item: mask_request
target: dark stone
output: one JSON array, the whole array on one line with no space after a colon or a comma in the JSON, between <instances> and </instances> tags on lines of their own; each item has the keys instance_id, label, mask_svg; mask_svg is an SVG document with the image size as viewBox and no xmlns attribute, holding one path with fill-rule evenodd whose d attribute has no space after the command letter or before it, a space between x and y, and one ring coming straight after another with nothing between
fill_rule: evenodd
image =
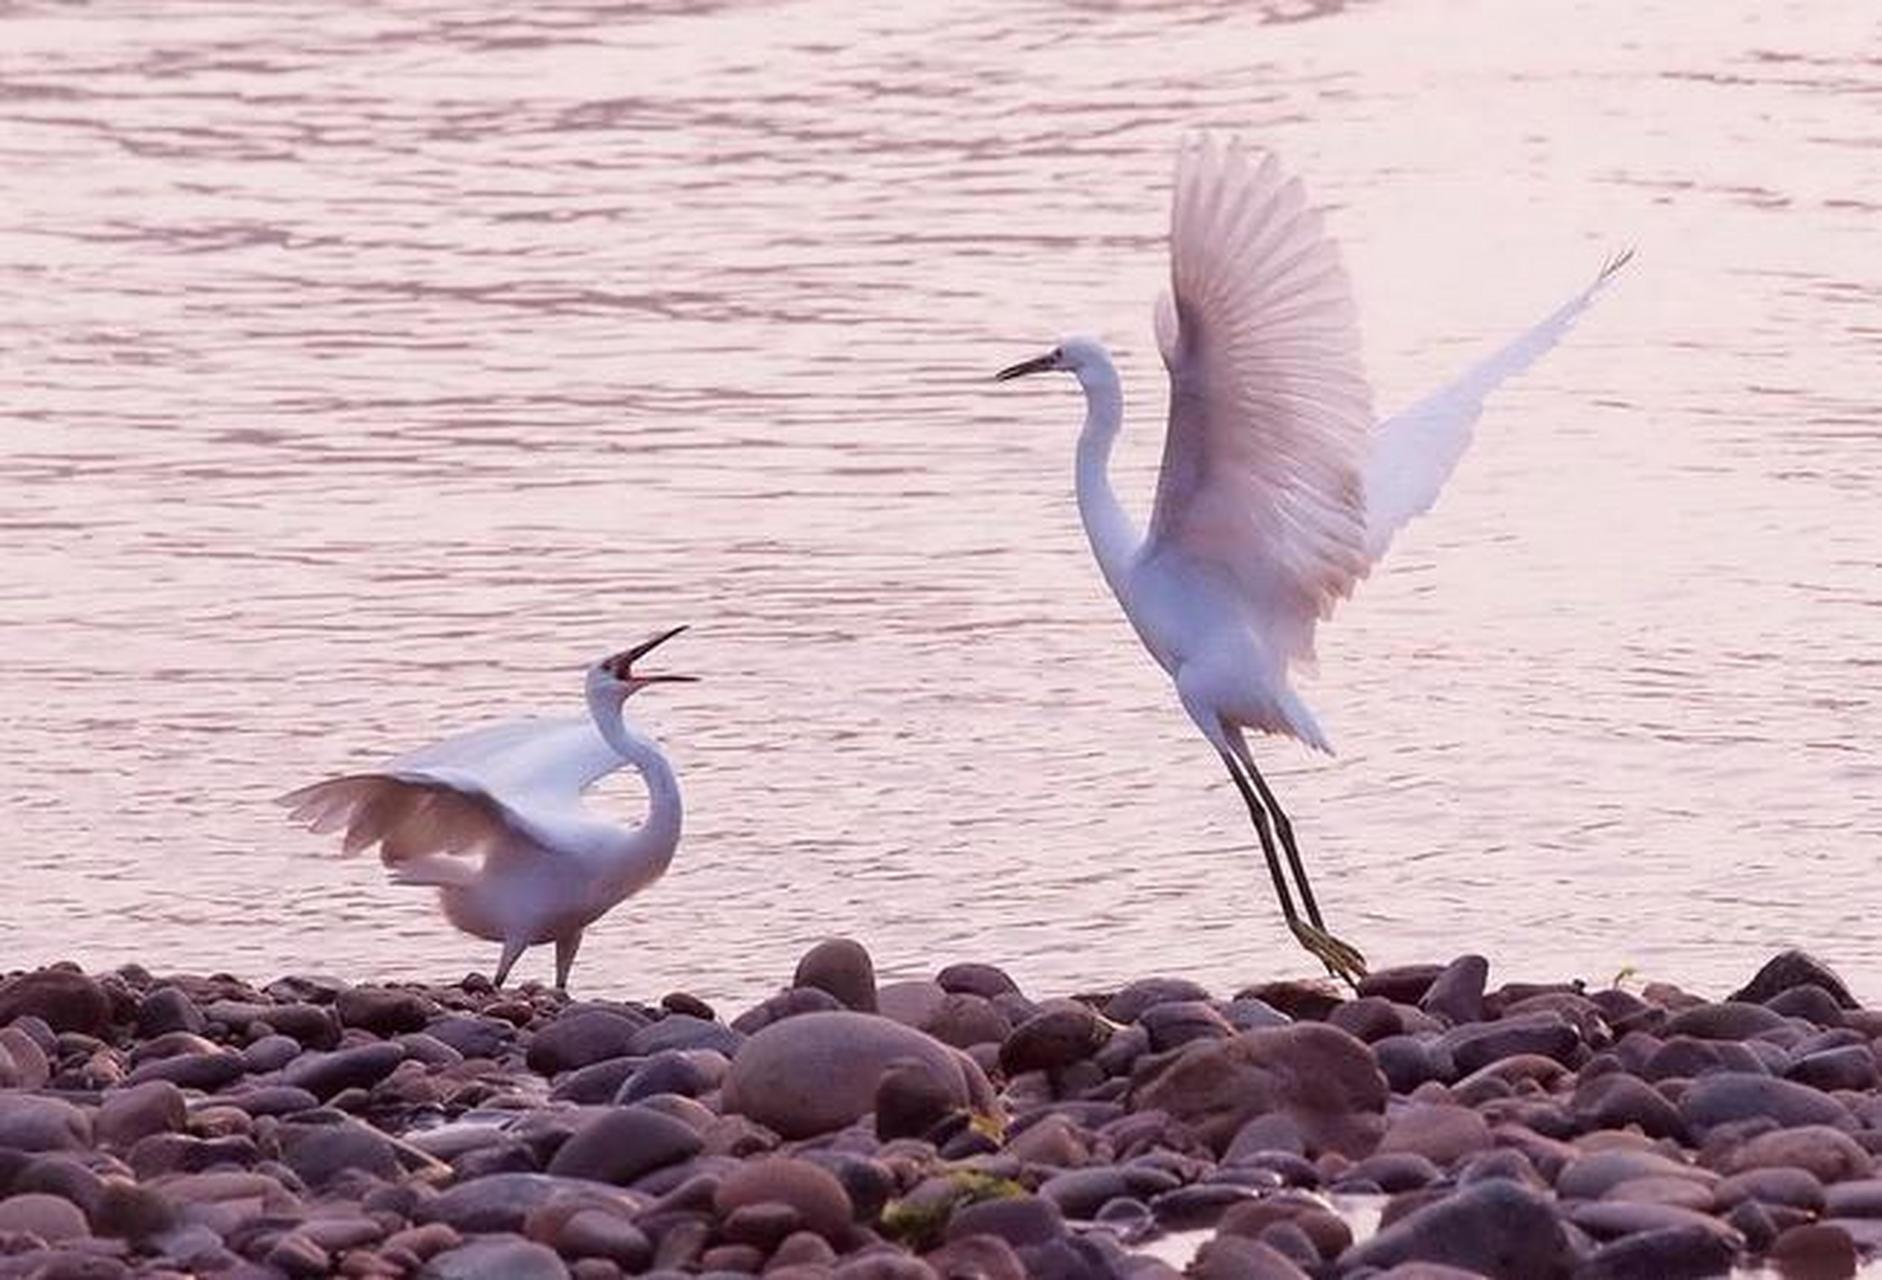
<instances>
[{"instance_id":1,"label":"dark stone","mask_svg":"<svg viewBox=\"0 0 1882 1280\"><path fill-rule=\"evenodd\" d=\"M771 997L734 1019L731 1024L732 1029L748 1037L777 1022L806 1013L840 1011L844 1008L839 1000L827 992L817 988L790 988Z\"/></svg>"},{"instance_id":2,"label":"dark stone","mask_svg":"<svg viewBox=\"0 0 1882 1280\"><path fill-rule=\"evenodd\" d=\"M148 1039L174 1030L202 1034L207 1020L184 992L174 986L164 986L148 993L139 1003L135 1020L135 1028L139 1038Z\"/></svg>"},{"instance_id":3,"label":"dark stone","mask_svg":"<svg viewBox=\"0 0 1882 1280\"><path fill-rule=\"evenodd\" d=\"M1841 979L1825 965L1801 950L1791 950L1779 954L1765 964L1747 985L1729 997L1734 1001L1760 1003L1768 1001L1785 990L1804 985L1815 985L1829 992L1843 1009L1853 1009L1859 1007Z\"/></svg>"},{"instance_id":4,"label":"dark stone","mask_svg":"<svg viewBox=\"0 0 1882 1280\"><path fill-rule=\"evenodd\" d=\"M1614 1187L1629 1181L1652 1177L1684 1177L1708 1183L1714 1180L1709 1172L1653 1151L1618 1148L1594 1152L1574 1159L1556 1177L1556 1190L1563 1198L1600 1199Z\"/></svg>"},{"instance_id":5,"label":"dark stone","mask_svg":"<svg viewBox=\"0 0 1882 1280\"><path fill-rule=\"evenodd\" d=\"M1821 1027L1835 1027L1845 1024L1844 1009L1832 993L1813 983L1791 987L1763 1002L1767 1008L1791 1018L1802 1018Z\"/></svg>"},{"instance_id":6,"label":"dark stone","mask_svg":"<svg viewBox=\"0 0 1882 1280\"><path fill-rule=\"evenodd\" d=\"M653 1055L638 1067L620 1086L613 1099L616 1105L624 1105L662 1093L696 1098L717 1087L723 1079L727 1064L715 1054L668 1050ZM585 1071L593 1071L606 1064L597 1064L572 1074L571 1079ZM709 1070L705 1062L717 1063L716 1068Z\"/></svg>"},{"instance_id":7,"label":"dark stone","mask_svg":"<svg viewBox=\"0 0 1882 1280\"><path fill-rule=\"evenodd\" d=\"M98 1202L90 1216L93 1230L97 1235L122 1238L136 1245L168 1230L176 1224L176 1211L159 1192L123 1179L106 1179Z\"/></svg>"},{"instance_id":8,"label":"dark stone","mask_svg":"<svg viewBox=\"0 0 1882 1280\"><path fill-rule=\"evenodd\" d=\"M1127 1023L1136 1021L1149 1009L1164 1003L1193 1002L1208 1002L1211 994L1202 986L1188 979L1152 977L1131 982L1105 1002L1104 1016L1114 1022Z\"/></svg>"},{"instance_id":9,"label":"dark stone","mask_svg":"<svg viewBox=\"0 0 1882 1280\"><path fill-rule=\"evenodd\" d=\"M1804 1056L1793 1063L1786 1074L1788 1078L1824 1091L1845 1090L1866 1092L1875 1089L1878 1082L1876 1057L1867 1044L1830 1049Z\"/></svg>"},{"instance_id":10,"label":"dark stone","mask_svg":"<svg viewBox=\"0 0 1882 1280\"><path fill-rule=\"evenodd\" d=\"M1251 998L1261 1001L1290 1018L1303 1021L1324 1020L1343 999L1328 983L1318 981L1280 980L1253 985L1236 993L1236 1000Z\"/></svg>"},{"instance_id":11,"label":"dark stone","mask_svg":"<svg viewBox=\"0 0 1882 1280\"><path fill-rule=\"evenodd\" d=\"M154 1080L107 1091L102 1104L93 1115L93 1129L97 1141L106 1146L127 1149L150 1133L179 1131L184 1128L187 1118L187 1102L180 1088L170 1081Z\"/></svg>"},{"instance_id":12,"label":"dark stone","mask_svg":"<svg viewBox=\"0 0 1882 1280\"><path fill-rule=\"evenodd\" d=\"M1000 1064L1009 1076L1036 1070L1053 1070L1063 1068L1096 1054L1108 1037L1108 1030L1102 1020L1086 1006L1066 1001L1042 1012L1018 1025L1001 1045Z\"/></svg>"},{"instance_id":13,"label":"dark stone","mask_svg":"<svg viewBox=\"0 0 1882 1280\"><path fill-rule=\"evenodd\" d=\"M605 1103L611 1100L630 1101L617 1097L635 1074L645 1065L642 1060L629 1056L620 1056L593 1063L567 1072L557 1082L550 1095L554 1099L589 1105Z\"/></svg>"},{"instance_id":14,"label":"dark stone","mask_svg":"<svg viewBox=\"0 0 1882 1280\"><path fill-rule=\"evenodd\" d=\"M105 1034L111 1023L112 1002L98 982L77 971L54 967L20 975L0 985L0 1027L22 1016L37 1016L56 1032L77 1032L96 1036Z\"/></svg>"},{"instance_id":15,"label":"dark stone","mask_svg":"<svg viewBox=\"0 0 1882 1280\"><path fill-rule=\"evenodd\" d=\"M890 1063L884 1071L877 1088L874 1105L876 1134L883 1142L900 1137L920 1137L959 1108L958 1093L926 1063L917 1059L901 1059Z\"/></svg>"},{"instance_id":16,"label":"dark stone","mask_svg":"<svg viewBox=\"0 0 1882 1280\"><path fill-rule=\"evenodd\" d=\"M1770 1247L1766 1261L1777 1269L1779 1274L1797 1280L1841 1280L1855 1275L1859 1257L1855 1243L1847 1229L1827 1223L1796 1225L1781 1232Z\"/></svg>"},{"instance_id":17,"label":"dark stone","mask_svg":"<svg viewBox=\"0 0 1882 1280\"><path fill-rule=\"evenodd\" d=\"M1154 1005L1143 1011L1138 1021L1149 1036L1152 1051L1165 1052L1199 1039L1225 1039L1236 1033L1236 1029L1209 1003L1201 1001L1166 1001Z\"/></svg>"},{"instance_id":18,"label":"dark stone","mask_svg":"<svg viewBox=\"0 0 1882 1280\"><path fill-rule=\"evenodd\" d=\"M500 1019L456 1013L431 1020L424 1026L426 1032L469 1058L497 1058L515 1039L515 1026Z\"/></svg>"},{"instance_id":19,"label":"dark stone","mask_svg":"<svg viewBox=\"0 0 1882 1280\"><path fill-rule=\"evenodd\" d=\"M936 975L936 982L947 992L977 995L989 999L1005 994L1019 994L1019 987L1005 971L994 965L974 962L951 964Z\"/></svg>"},{"instance_id":20,"label":"dark stone","mask_svg":"<svg viewBox=\"0 0 1882 1280\"><path fill-rule=\"evenodd\" d=\"M1244 1033L1227 1040L1194 1042L1158 1063L1133 1089L1133 1110L1161 1109L1189 1127L1200 1140L1221 1152L1251 1117L1280 1109L1293 1119L1313 1151L1333 1150L1356 1156L1368 1154L1376 1142L1387 1094L1385 1081L1366 1046L1345 1033L1315 1022Z\"/></svg>"},{"instance_id":21,"label":"dark stone","mask_svg":"<svg viewBox=\"0 0 1882 1280\"><path fill-rule=\"evenodd\" d=\"M1368 1181L1384 1192L1394 1194L1427 1186L1439 1179L1443 1172L1438 1165L1424 1155L1409 1151L1376 1153L1352 1166L1341 1175L1343 1181L1348 1179Z\"/></svg>"},{"instance_id":22,"label":"dark stone","mask_svg":"<svg viewBox=\"0 0 1882 1280\"><path fill-rule=\"evenodd\" d=\"M1570 1101L1570 1112L1587 1131L1625 1128L1629 1124L1637 1125L1649 1137L1668 1137L1683 1141L1687 1138L1687 1128L1677 1109L1657 1090L1637 1077L1619 1072L1589 1077L1584 1073Z\"/></svg>"},{"instance_id":23,"label":"dark stone","mask_svg":"<svg viewBox=\"0 0 1882 1280\"><path fill-rule=\"evenodd\" d=\"M1396 1004L1417 1005L1446 966L1435 964L1412 964L1376 970L1360 980L1356 991L1360 997L1381 997Z\"/></svg>"},{"instance_id":24,"label":"dark stone","mask_svg":"<svg viewBox=\"0 0 1882 1280\"><path fill-rule=\"evenodd\" d=\"M71 1104L57 1098L0 1092L0 1148L12 1148L25 1152L82 1149L90 1145L91 1125L87 1114Z\"/></svg>"},{"instance_id":25,"label":"dark stone","mask_svg":"<svg viewBox=\"0 0 1882 1280\"><path fill-rule=\"evenodd\" d=\"M400 1176L400 1165L391 1143L384 1135L362 1124L349 1123L317 1125L283 1124L277 1132L285 1163L311 1188L320 1189L347 1172L358 1170L388 1182Z\"/></svg>"},{"instance_id":26,"label":"dark stone","mask_svg":"<svg viewBox=\"0 0 1882 1280\"><path fill-rule=\"evenodd\" d=\"M583 1178L624 1186L652 1170L688 1159L705 1149L700 1135L685 1122L642 1105L605 1110L587 1121L556 1152L545 1169L549 1175Z\"/></svg>"},{"instance_id":27,"label":"dark stone","mask_svg":"<svg viewBox=\"0 0 1882 1280\"><path fill-rule=\"evenodd\" d=\"M1418 1003L1418 1007L1425 1012L1444 1019L1452 1025L1480 1022L1484 1015L1484 994L1489 968L1487 959L1479 955L1467 954L1456 958L1436 976Z\"/></svg>"},{"instance_id":28,"label":"dark stone","mask_svg":"<svg viewBox=\"0 0 1882 1280\"><path fill-rule=\"evenodd\" d=\"M1052 1241L1064 1233L1063 1214L1052 1201L1034 1196L1023 1196L980 1201L956 1209L949 1220L945 1234L949 1242L977 1235L991 1235L1017 1248Z\"/></svg>"},{"instance_id":29,"label":"dark stone","mask_svg":"<svg viewBox=\"0 0 1882 1280\"><path fill-rule=\"evenodd\" d=\"M246 1074L248 1066L241 1054L223 1050L208 1053L187 1053L146 1061L131 1072L125 1082L133 1086L152 1081L166 1081L177 1087L212 1092Z\"/></svg>"},{"instance_id":30,"label":"dark stone","mask_svg":"<svg viewBox=\"0 0 1882 1280\"><path fill-rule=\"evenodd\" d=\"M1384 1268L1411 1261L1443 1263L1475 1271L1494 1280L1562 1280L1571 1272L1575 1260L1568 1236L1547 1200L1515 1183L1496 1180L1477 1183L1407 1215L1341 1256L1342 1267L1350 1270L1365 1266Z\"/></svg>"},{"instance_id":31,"label":"dark stone","mask_svg":"<svg viewBox=\"0 0 1882 1280\"><path fill-rule=\"evenodd\" d=\"M923 1061L954 1093L960 1106L969 1104L971 1085L959 1054L923 1033L879 1016L845 1011L801 1014L767 1026L744 1043L734 1058L723 1089L725 1113L745 1115L787 1138L807 1137L842 1128L873 1109L883 1071L902 1058Z\"/></svg>"},{"instance_id":32,"label":"dark stone","mask_svg":"<svg viewBox=\"0 0 1882 1280\"><path fill-rule=\"evenodd\" d=\"M1737 1254L1730 1242L1718 1233L1697 1225L1662 1227L1630 1235L1603 1245L1587 1257L1575 1272L1575 1280L1704 1280L1728 1272Z\"/></svg>"},{"instance_id":33,"label":"dark stone","mask_svg":"<svg viewBox=\"0 0 1882 1280\"><path fill-rule=\"evenodd\" d=\"M559 1198L576 1194L588 1200L607 1191L593 1183L536 1173L494 1173L459 1183L431 1198L418 1201L411 1215L419 1223L442 1223L460 1232L477 1234L521 1230L530 1212ZM638 1206L635 1202L622 1200L623 1207L630 1211Z\"/></svg>"},{"instance_id":34,"label":"dark stone","mask_svg":"<svg viewBox=\"0 0 1882 1280\"><path fill-rule=\"evenodd\" d=\"M1672 1015L1667 1022L1664 1031L1666 1036L1687 1035L1709 1040L1741 1041L1786 1026L1784 1016L1760 1004L1726 1001L1682 1010Z\"/></svg>"},{"instance_id":35,"label":"dark stone","mask_svg":"<svg viewBox=\"0 0 1882 1280\"><path fill-rule=\"evenodd\" d=\"M1445 1033L1438 1041L1450 1052L1459 1072L1468 1074L1501 1059L1522 1054L1537 1054L1570 1066L1576 1065L1583 1039L1577 1029L1558 1014L1543 1012L1495 1022L1463 1025Z\"/></svg>"},{"instance_id":36,"label":"dark stone","mask_svg":"<svg viewBox=\"0 0 1882 1280\"><path fill-rule=\"evenodd\" d=\"M1037 1194L1055 1202L1066 1217L1089 1220L1106 1201L1121 1197L1147 1198L1174 1190L1180 1185L1179 1179L1165 1171L1148 1167L1115 1165L1089 1167L1057 1173L1038 1187Z\"/></svg>"},{"instance_id":37,"label":"dark stone","mask_svg":"<svg viewBox=\"0 0 1882 1280\"><path fill-rule=\"evenodd\" d=\"M1456 1078L1456 1065L1450 1053L1435 1037L1404 1035L1394 1035L1375 1041L1370 1048L1393 1093L1408 1094L1427 1081L1447 1082Z\"/></svg>"},{"instance_id":38,"label":"dark stone","mask_svg":"<svg viewBox=\"0 0 1882 1280\"><path fill-rule=\"evenodd\" d=\"M377 1042L325 1053L306 1053L282 1069L282 1083L304 1090L325 1101L346 1088L369 1088L391 1073L404 1058L404 1050L395 1043Z\"/></svg>"},{"instance_id":39,"label":"dark stone","mask_svg":"<svg viewBox=\"0 0 1882 1280\"><path fill-rule=\"evenodd\" d=\"M526 1065L533 1071L547 1077L605 1060L631 1054L633 1038L644 1024L640 1019L610 1009L586 1008L572 1013L566 1013L532 1036L525 1057Z\"/></svg>"},{"instance_id":40,"label":"dark stone","mask_svg":"<svg viewBox=\"0 0 1882 1280\"><path fill-rule=\"evenodd\" d=\"M386 987L359 986L340 991L334 1002L334 1009L343 1026L363 1028L381 1036L390 1036L423 1030L437 1011L435 1004L413 992Z\"/></svg>"},{"instance_id":41,"label":"dark stone","mask_svg":"<svg viewBox=\"0 0 1882 1280\"><path fill-rule=\"evenodd\" d=\"M639 1056L649 1056L672 1050L712 1050L731 1058L746 1037L741 1033L718 1023L683 1014L670 1014L635 1031L628 1043L628 1053Z\"/></svg>"},{"instance_id":42,"label":"dark stone","mask_svg":"<svg viewBox=\"0 0 1882 1280\"><path fill-rule=\"evenodd\" d=\"M834 938L818 943L799 960L792 985L797 988L812 988L824 990L836 998L844 1007L861 1012L872 1013L877 1011L877 989L873 963L866 949L858 942L845 938Z\"/></svg>"},{"instance_id":43,"label":"dark stone","mask_svg":"<svg viewBox=\"0 0 1882 1280\"><path fill-rule=\"evenodd\" d=\"M1771 1167L1746 1171L1721 1180L1714 1189L1716 1203L1728 1207L1749 1200L1786 1205L1815 1213L1823 1211L1826 1205L1826 1191L1820 1180L1806 1170L1787 1167ZM1869 1185L1882 1193L1882 1183L1847 1182L1837 1185L1836 1192L1847 1194L1847 1189ZM1877 1197L1877 1208L1882 1211L1882 1196ZM1837 1201L1832 1196L1827 1202L1833 1206ZM1840 1216L1844 1215L1842 1210L1832 1209Z\"/></svg>"},{"instance_id":44,"label":"dark stone","mask_svg":"<svg viewBox=\"0 0 1882 1280\"><path fill-rule=\"evenodd\" d=\"M1680 1097L1679 1112L1698 1137L1713 1127L1758 1116L1768 1117L1782 1126L1825 1124L1852 1129L1857 1126L1850 1112L1836 1098L1803 1084L1769 1076L1735 1072L1716 1072L1693 1081Z\"/></svg>"},{"instance_id":45,"label":"dark stone","mask_svg":"<svg viewBox=\"0 0 1882 1280\"><path fill-rule=\"evenodd\" d=\"M726 1216L746 1207L770 1204L789 1205L805 1228L834 1243L842 1238L849 1228L854 1209L842 1182L827 1170L809 1161L786 1157L769 1157L743 1163L727 1174L714 1193L713 1204L718 1213Z\"/></svg>"},{"instance_id":46,"label":"dark stone","mask_svg":"<svg viewBox=\"0 0 1882 1280\"><path fill-rule=\"evenodd\" d=\"M947 993L921 1025L921 1029L944 1043L960 1048L967 1048L973 1045L1003 1042L1013 1029L1013 1023L985 997L966 993Z\"/></svg>"}]
</instances>

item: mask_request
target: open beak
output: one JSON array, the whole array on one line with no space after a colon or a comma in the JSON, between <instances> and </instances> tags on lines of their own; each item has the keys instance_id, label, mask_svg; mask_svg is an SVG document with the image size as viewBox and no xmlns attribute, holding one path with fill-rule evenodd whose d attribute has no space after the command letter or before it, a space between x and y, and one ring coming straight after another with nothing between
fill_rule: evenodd
<instances>
[{"instance_id":1,"label":"open beak","mask_svg":"<svg viewBox=\"0 0 1882 1280\"><path fill-rule=\"evenodd\" d=\"M1058 368L1056 353L1048 353L1005 368L993 376L996 381L1004 381L1039 372L1053 371Z\"/></svg>"},{"instance_id":2,"label":"open beak","mask_svg":"<svg viewBox=\"0 0 1882 1280\"><path fill-rule=\"evenodd\" d=\"M605 666L619 679L625 681L631 679L637 684L689 682L696 682L699 677L676 674L645 674L632 672L632 664L646 656L658 647L687 629L684 624L657 634L606 660Z\"/></svg>"}]
</instances>

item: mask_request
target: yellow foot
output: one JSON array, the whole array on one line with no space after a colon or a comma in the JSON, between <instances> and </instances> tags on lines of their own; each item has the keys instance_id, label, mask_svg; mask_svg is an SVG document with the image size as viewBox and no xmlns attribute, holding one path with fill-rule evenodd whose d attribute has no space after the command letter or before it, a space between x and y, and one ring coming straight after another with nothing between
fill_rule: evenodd
<instances>
[{"instance_id":1,"label":"yellow foot","mask_svg":"<svg viewBox=\"0 0 1882 1280\"><path fill-rule=\"evenodd\" d=\"M1299 943L1324 963L1331 974L1356 989L1359 980L1367 976L1367 967L1363 955L1355 948L1326 931L1303 920L1296 919L1289 922L1291 930Z\"/></svg>"}]
</instances>

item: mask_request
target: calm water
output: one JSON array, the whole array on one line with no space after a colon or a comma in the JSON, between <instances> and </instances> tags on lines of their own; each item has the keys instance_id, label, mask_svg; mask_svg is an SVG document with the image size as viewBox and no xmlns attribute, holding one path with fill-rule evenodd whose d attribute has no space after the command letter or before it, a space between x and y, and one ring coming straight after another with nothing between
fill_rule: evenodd
<instances>
[{"instance_id":1,"label":"calm water","mask_svg":"<svg viewBox=\"0 0 1882 1280\"><path fill-rule=\"evenodd\" d=\"M1484 949L1505 977L1640 972L1717 990L1782 945L1807 944L1882 999L1877 853L1882 851L1882 131L1882 34L1862 6L1638 0L1223 4L846 3L135 3L0 6L0 517L1 777L9 884L0 900L0 960L452 978L494 957L439 925L426 898L286 827L270 796L496 716L575 709L582 665L659 625L694 623L667 660L707 679L637 700L683 771L690 831L670 877L591 932L577 978L647 996L680 985L721 997L767 990L816 936L854 933L898 976L974 956L1055 991L1166 970L1221 986L1311 966L1281 930L1236 798L1089 565L1069 491L1079 403L1070 384L994 388L985 375L1071 328L1100 332L1121 352L1134 421L1119 454L1120 487L1147 501L1161 433L1160 376L1148 336L1173 143L1187 126L1231 127L1284 151L1347 244L1382 406L1415 396L1576 289L1614 246L1636 244L1640 259L1562 348L1496 402L1448 495L1322 635L1322 675L1307 691L1342 754L1264 746L1334 924L1382 964Z\"/></svg>"}]
</instances>

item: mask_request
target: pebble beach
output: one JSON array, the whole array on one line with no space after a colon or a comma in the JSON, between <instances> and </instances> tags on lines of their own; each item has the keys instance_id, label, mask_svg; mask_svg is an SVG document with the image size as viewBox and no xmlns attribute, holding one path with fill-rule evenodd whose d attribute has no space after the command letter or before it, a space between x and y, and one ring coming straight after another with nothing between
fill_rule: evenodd
<instances>
[{"instance_id":1,"label":"pebble beach","mask_svg":"<svg viewBox=\"0 0 1882 1280\"><path fill-rule=\"evenodd\" d=\"M1751 1265L1792 1277L1848 1277L1882 1241L1882 1111L1876 1051L1882 1011L1862 1008L1830 969L1798 951L1774 957L1733 993L1695 994L1668 986L1494 985L1483 957L1376 972L1354 992L1289 979L1216 994L1180 977L1149 977L1109 992L1025 993L994 964L956 963L923 980L878 983L866 949L841 938L820 944L756 1007L726 1012L680 991L647 1003L527 986L498 991L476 974L450 986L358 984L298 975L254 986L234 978L55 966L0 982L0 1275L54 1278L400 1276L503 1280L693 1274L865 1278L1165 1277L1574 1280L1725 1275Z\"/></svg>"}]
</instances>

